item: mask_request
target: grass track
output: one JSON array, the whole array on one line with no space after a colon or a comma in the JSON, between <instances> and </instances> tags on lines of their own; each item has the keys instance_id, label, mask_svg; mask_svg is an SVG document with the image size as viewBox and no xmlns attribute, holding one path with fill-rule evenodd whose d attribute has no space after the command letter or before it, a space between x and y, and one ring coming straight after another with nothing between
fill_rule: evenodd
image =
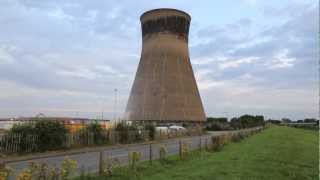
<instances>
[{"instance_id":1,"label":"grass track","mask_svg":"<svg viewBox=\"0 0 320 180\"><path fill-rule=\"evenodd\" d=\"M146 180L168 180L172 179L177 180L310 180L314 180L319 179L319 139L318 132L314 131L285 127L274 126L265 130L261 133L257 134L246 139L239 143L232 143L225 146L222 151L210 153L206 152L184 161L178 161L176 157L171 157L168 163L164 164L157 161L151 166L145 162L140 165L139 176L137 179ZM133 179L132 172L122 167L117 174L124 174L122 175L116 175L110 179L117 180L129 180ZM105 179L97 177L93 179Z\"/></svg>"}]
</instances>

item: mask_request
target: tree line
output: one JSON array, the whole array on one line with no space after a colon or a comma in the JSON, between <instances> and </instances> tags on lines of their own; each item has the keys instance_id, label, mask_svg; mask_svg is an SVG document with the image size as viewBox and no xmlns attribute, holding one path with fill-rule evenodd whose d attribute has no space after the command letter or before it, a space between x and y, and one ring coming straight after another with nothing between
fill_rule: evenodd
<instances>
[{"instance_id":1,"label":"tree line","mask_svg":"<svg viewBox=\"0 0 320 180\"><path fill-rule=\"evenodd\" d=\"M248 114L238 117L234 117L228 121L228 118L224 117L209 117L207 118L206 127L207 130L234 130L248 128L260 126L264 126L265 122L264 120L264 116L260 115L252 116L254 115L246 115Z\"/></svg>"}]
</instances>

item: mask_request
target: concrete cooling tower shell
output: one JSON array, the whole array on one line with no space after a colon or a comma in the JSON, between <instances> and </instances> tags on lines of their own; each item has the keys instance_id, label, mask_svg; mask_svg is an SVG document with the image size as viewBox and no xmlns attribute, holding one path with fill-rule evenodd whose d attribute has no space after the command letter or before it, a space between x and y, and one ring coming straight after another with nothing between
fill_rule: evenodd
<instances>
[{"instance_id":1,"label":"concrete cooling tower shell","mask_svg":"<svg viewBox=\"0 0 320 180\"><path fill-rule=\"evenodd\" d=\"M206 118L189 57L188 42L189 27L191 18L188 14L182 11L173 9L155 9L144 13L141 17L142 37L143 40L141 57L138 68L126 109L126 119L132 121L182 122L204 122Z\"/></svg>"}]
</instances>

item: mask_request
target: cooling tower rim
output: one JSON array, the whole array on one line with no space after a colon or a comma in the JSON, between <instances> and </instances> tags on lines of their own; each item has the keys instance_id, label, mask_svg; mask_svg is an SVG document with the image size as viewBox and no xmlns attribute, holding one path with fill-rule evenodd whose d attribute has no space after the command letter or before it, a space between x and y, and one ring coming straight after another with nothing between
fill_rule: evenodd
<instances>
[{"instance_id":1,"label":"cooling tower rim","mask_svg":"<svg viewBox=\"0 0 320 180\"><path fill-rule=\"evenodd\" d=\"M152 13L157 12L166 12L164 11L171 12L169 11L173 12L180 13L186 16L189 21L191 21L191 16L187 13L184 11L178 9L170 8L155 8L157 9L152 9L145 12L140 16L140 21L142 22L144 17Z\"/></svg>"}]
</instances>

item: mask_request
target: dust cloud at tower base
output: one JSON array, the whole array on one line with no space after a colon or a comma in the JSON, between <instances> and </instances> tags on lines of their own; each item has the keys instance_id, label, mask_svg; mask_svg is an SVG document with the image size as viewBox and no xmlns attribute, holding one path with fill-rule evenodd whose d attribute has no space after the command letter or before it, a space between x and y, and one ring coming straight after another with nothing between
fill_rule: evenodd
<instances>
[{"instance_id":1,"label":"dust cloud at tower base","mask_svg":"<svg viewBox=\"0 0 320 180\"><path fill-rule=\"evenodd\" d=\"M188 46L188 37L191 18L187 13L173 9L155 9L144 13L141 17L142 35L143 36L141 57L126 109L125 120L136 121L175 122L202 122L206 119L203 107L190 61Z\"/></svg>"}]
</instances>

